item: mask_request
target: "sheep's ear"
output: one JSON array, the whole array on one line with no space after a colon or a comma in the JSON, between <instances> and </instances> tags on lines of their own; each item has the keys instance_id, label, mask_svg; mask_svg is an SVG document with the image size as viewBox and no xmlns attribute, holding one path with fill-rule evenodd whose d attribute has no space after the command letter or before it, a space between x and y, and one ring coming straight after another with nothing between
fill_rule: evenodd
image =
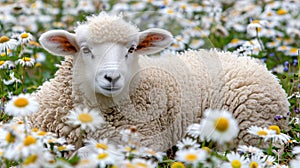
<instances>
[{"instance_id":1,"label":"sheep's ear","mask_svg":"<svg viewBox=\"0 0 300 168\"><path fill-rule=\"evenodd\" d=\"M143 55L150 54L152 54L160 51L167 47L172 43L173 39L172 34L169 32L165 30L157 28L152 28L144 31L140 32L139 37L139 42L135 51L135 53Z\"/></svg>"},{"instance_id":2,"label":"sheep's ear","mask_svg":"<svg viewBox=\"0 0 300 168\"><path fill-rule=\"evenodd\" d=\"M44 48L49 52L55 55L63 56L72 55L76 54L79 50L79 48L76 42L75 35L64 30L50 30L50 31L43 33L39 39L39 41Z\"/></svg>"}]
</instances>

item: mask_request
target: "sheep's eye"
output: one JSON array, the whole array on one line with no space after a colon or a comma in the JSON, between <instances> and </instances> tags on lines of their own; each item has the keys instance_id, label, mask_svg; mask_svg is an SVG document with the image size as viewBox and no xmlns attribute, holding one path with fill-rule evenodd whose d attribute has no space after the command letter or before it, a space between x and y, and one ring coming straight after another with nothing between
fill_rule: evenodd
<instances>
[{"instance_id":1,"label":"sheep's eye","mask_svg":"<svg viewBox=\"0 0 300 168\"><path fill-rule=\"evenodd\" d=\"M82 47L82 52L85 54L87 54L91 52L89 48L87 47Z\"/></svg>"},{"instance_id":2,"label":"sheep's eye","mask_svg":"<svg viewBox=\"0 0 300 168\"><path fill-rule=\"evenodd\" d=\"M137 46L133 45L129 48L128 53L133 53L136 48L136 47Z\"/></svg>"}]
</instances>

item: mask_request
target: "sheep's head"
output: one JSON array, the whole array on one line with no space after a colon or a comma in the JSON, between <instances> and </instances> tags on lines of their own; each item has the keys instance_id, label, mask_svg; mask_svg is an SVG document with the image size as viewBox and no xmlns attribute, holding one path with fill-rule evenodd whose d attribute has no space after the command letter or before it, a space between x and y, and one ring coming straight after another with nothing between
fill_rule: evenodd
<instances>
[{"instance_id":1,"label":"sheep's head","mask_svg":"<svg viewBox=\"0 0 300 168\"><path fill-rule=\"evenodd\" d=\"M81 80L85 81L84 87L88 87L96 93L99 93L109 97L120 94L128 82L130 76L138 65L138 55L143 55L155 53L165 48L172 42L172 35L166 30L154 28L146 30L141 32L133 25L124 21L121 17L115 16L110 16L105 13L101 13L100 15L88 18L86 23L80 25L75 29L75 34L62 30L52 30L45 33L40 37L40 42L44 48L53 54L62 56L73 55L74 57L74 64L78 64L81 72Z\"/></svg>"}]
</instances>

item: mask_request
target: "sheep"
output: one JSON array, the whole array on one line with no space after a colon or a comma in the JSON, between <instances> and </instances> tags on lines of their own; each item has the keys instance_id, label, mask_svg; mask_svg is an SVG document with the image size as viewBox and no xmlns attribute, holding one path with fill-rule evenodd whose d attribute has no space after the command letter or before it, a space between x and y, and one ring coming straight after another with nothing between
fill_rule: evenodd
<instances>
[{"instance_id":1,"label":"sheep","mask_svg":"<svg viewBox=\"0 0 300 168\"><path fill-rule=\"evenodd\" d=\"M173 39L171 33L166 30L155 28L151 28L141 32L134 24L126 22L121 16L112 16L103 12L98 15L87 17L87 21L78 25L73 34L64 30L51 30L42 34L39 40L43 47L52 54L65 57L54 78L44 83L34 95L40 103L40 110L29 118L32 127L37 127L46 131L50 131L67 138L68 142L73 144L78 148L83 146L84 139L92 138L97 139L107 138L114 143L121 143L120 131L133 126L137 128L137 133L141 144L158 151L165 151L174 145L186 135L186 129L190 124L199 122L206 109L217 109L231 111L239 124L240 132L232 144L257 144L259 140L249 134L247 130L251 125L262 126L267 126L275 124L283 125L283 123L277 123L272 119L276 115L282 115L289 111L289 105L286 94L279 83L278 79L262 64L256 60L249 57L238 57L230 52L219 51L215 49L207 50L188 50L184 52L174 54L166 52L160 56L147 56L158 52L169 46ZM96 131L86 130L82 131L77 127L73 127L66 123L69 111L76 107L81 107L96 110L104 117L105 121Z\"/></svg>"}]
</instances>

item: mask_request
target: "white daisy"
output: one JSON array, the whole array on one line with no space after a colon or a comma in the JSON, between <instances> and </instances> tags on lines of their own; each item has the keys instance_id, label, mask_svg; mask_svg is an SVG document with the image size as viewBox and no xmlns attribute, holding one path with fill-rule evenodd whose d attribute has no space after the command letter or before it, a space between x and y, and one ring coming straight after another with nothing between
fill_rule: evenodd
<instances>
[{"instance_id":1,"label":"white daisy","mask_svg":"<svg viewBox=\"0 0 300 168\"><path fill-rule=\"evenodd\" d=\"M4 60L0 61L0 69L11 69L15 67L14 63L13 62L8 60L4 61L2 61Z\"/></svg>"},{"instance_id":2,"label":"white daisy","mask_svg":"<svg viewBox=\"0 0 300 168\"><path fill-rule=\"evenodd\" d=\"M264 168L265 164L264 160L263 159L260 155L252 155L250 159L248 160L247 164L249 168Z\"/></svg>"},{"instance_id":3,"label":"white daisy","mask_svg":"<svg viewBox=\"0 0 300 168\"><path fill-rule=\"evenodd\" d=\"M292 151L293 154L300 154L300 146L295 146Z\"/></svg>"},{"instance_id":4,"label":"white daisy","mask_svg":"<svg viewBox=\"0 0 300 168\"><path fill-rule=\"evenodd\" d=\"M276 160L276 158L274 156L266 155L264 156L263 156L262 160L264 160L266 166L270 166L274 165L274 164Z\"/></svg>"},{"instance_id":5,"label":"white daisy","mask_svg":"<svg viewBox=\"0 0 300 168\"><path fill-rule=\"evenodd\" d=\"M157 166L156 164L149 160L142 159L136 158L131 161L131 162L134 168L156 168Z\"/></svg>"},{"instance_id":6,"label":"white daisy","mask_svg":"<svg viewBox=\"0 0 300 168\"><path fill-rule=\"evenodd\" d=\"M32 114L33 113L37 112L39 108L39 104L37 102L34 97L33 97L28 94L20 94L20 95L13 97L7 104L5 108L5 112L9 115L14 116L28 116Z\"/></svg>"},{"instance_id":7,"label":"white daisy","mask_svg":"<svg viewBox=\"0 0 300 168\"><path fill-rule=\"evenodd\" d=\"M104 124L104 119L100 116L98 111L94 110L90 110L90 111L86 108L83 109L79 108L75 108L75 110L71 110L69 116L67 116L68 121L67 122L68 124L73 125L75 126L80 125L81 129L84 130L88 128L94 131L95 129L100 127L103 122Z\"/></svg>"},{"instance_id":8,"label":"white daisy","mask_svg":"<svg viewBox=\"0 0 300 168\"><path fill-rule=\"evenodd\" d=\"M81 158L79 162L79 164L78 162L75 166L75 168L90 168L98 166L97 165L97 164L94 160L88 159L83 159Z\"/></svg>"},{"instance_id":9,"label":"white daisy","mask_svg":"<svg viewBox=\"0 0 300 168\"><path fill-rule=\"evenodd\" d=\"M19 64L24 67L32 67L34 65L35 61L35 59L33 58L28 57L24 57L22 58L17 60L16 63L17 64Z\"/></svg>"},{"instance_id":10,"label":"white daisy","mask_svg":"<svg viewBox=\"0 0 300 168\"><path fill-rule=\"evenodd\" d=\"M239 168L246 168L247 166L247 160L242 154L242 156L237 153L233 152L230 153L226 155L228 156L226 156L228 160L228 162L223 164L222 163L222 167L226 167Z\"/></svg>"},{"instance_id":11,"label":"white daisy","mask_svg":"<svg viewBox=\"0 0 300 168\"><path fill-rule=\"evenodd\" d=\"M195 149L200 147L199 143L198 145L196 141L190 138L185 138L183 139L182 140L178 142L176 146L177 146L179 150L193 148Z\"/></svg>"},{"instance_id":12,"label":"white daisy","mask_svg":"<svg viewBox=\"0 0 300 168\"><path fill-rule=\"evenodd\" d=\"M13 39L8 38L10 37L5 36L1 36L0 39L0 52L5 52L5 51L14 49L18 44L17 40Z\"/></svg>"},{"instance_id":13,"label":"white daisy","mask_svg":"<svg viewBox=\"0 0 300 168\"><path fill-rule=\"evenodd\" d=\"M299 168L300 162L300 155L299 155L297 156L296 157L296 158L290 161L289 164L291 168Z\"/></svg>"},{"instance_id":14,"label":"white daisy","mask_svg":"<svg viewBox=\"0 0 300 168\"><path fill-rule=\"evenodd\" d=\"M9 76L9 80L7 80L3 79L3 83L6 85L10 85L16 83L22 83L21 80L16 78L14 74L14 72L11 72Z\"/></svg>"},{"instance_id":15,"label":"white daisy","mask_svg":"<svg viewBox=\"0 0 300 168\"><path fill-rule=\"evenodd\" d=\"M238 147L237 151L238 151L244 154L251 154L251 155L253 154L262 156L263 155L263 151L260 149L256 147L252 146L250 146L242 145Z\"/></svg>"},{"instance_id":16,"label":"white daisy","mask_svg":"<svg viewBox=\"0 0 300 168\"><path fill-rule=\"evenodd\" d=\"M219 144L223 144L230 141L234 138L237 137L239 130L237 121L233 118L232 114L227 111L223 110L222 111L216 110L211 110L209 109L204 112L204 117L200 123L201 127L202 136L206 139L208 140L212 140L218 143Z\"/></svg>"},{"instance_id":17,"label":"white daisy","mask_svg":"<svg viewBox=\"0 0 300 168\"><path fill-rule=\"evenodd\" d=\"M120 155L117 155L114 153L106 151L101 151L103 152L96 153L91 155L89 159L90 159L96 162L97 165L101 168L105 168L106 166L114 164L120 160L121 160Z\"/></svg>"},{"instance_id":18,"label":"white daisy","mask_svg":"<svg viewBox=\"0 0 300 168\"><path fill-rule=\"evenodd\" d=\"M256 126L251 126L248 130L249 133L260 137L264 139L266 141L272 137L272 136L275 132L276 131L272 130L269 129Z\"/></svg>"},{"instance_id":19,"label":"white daisy","mask_svg":"<svg viewBox=\"0 0 300 168\"><path fill-rule=\"evenodd\" d=\"M22 43L29 43L33 38L33 36L29 33L24 32L22 33L18 36L18 40Z\"/></svg>"},{"instance_id":20,"label":"white daisy","mask_svg":"<svg viewBox=\"0 0 300 168\"><path fill-rule=\"evenodd\" d=\"M194 166L201 162L203 163L206 160L207 156L207 152L205 150L201 149L188 149L183 150L180 150L176 152L176 156L175 158L176 160L191 164L195 165Z\"/></svg>"},{"instance_id":21,"label":"white daisy","mask_svg":"<svg viewBox=\"0 0 300 168\"><path fill-rule=\"evenodd\" d=\"M274 130L275 132L275 133L271 135L271 137L274 141L275 142L279 142L281 144L287 144L285 143L289 142L290 138L290 136L282 133L281 132L279 127L275 125L272 125L267 128L270 130Z\"/></svg>"},{"instance_id":22,"label":"white daisy","mask_svg":"<svg viewBox=\"0 0 300 168\"><path fill-rule=\"evenodd\" d=\"M194 138L200 138L202 134L201 131L201 125L199 124L190 124L192 125L188 126L187 130L187 134L193 137Z\"/></svg>"}]
</instances>

